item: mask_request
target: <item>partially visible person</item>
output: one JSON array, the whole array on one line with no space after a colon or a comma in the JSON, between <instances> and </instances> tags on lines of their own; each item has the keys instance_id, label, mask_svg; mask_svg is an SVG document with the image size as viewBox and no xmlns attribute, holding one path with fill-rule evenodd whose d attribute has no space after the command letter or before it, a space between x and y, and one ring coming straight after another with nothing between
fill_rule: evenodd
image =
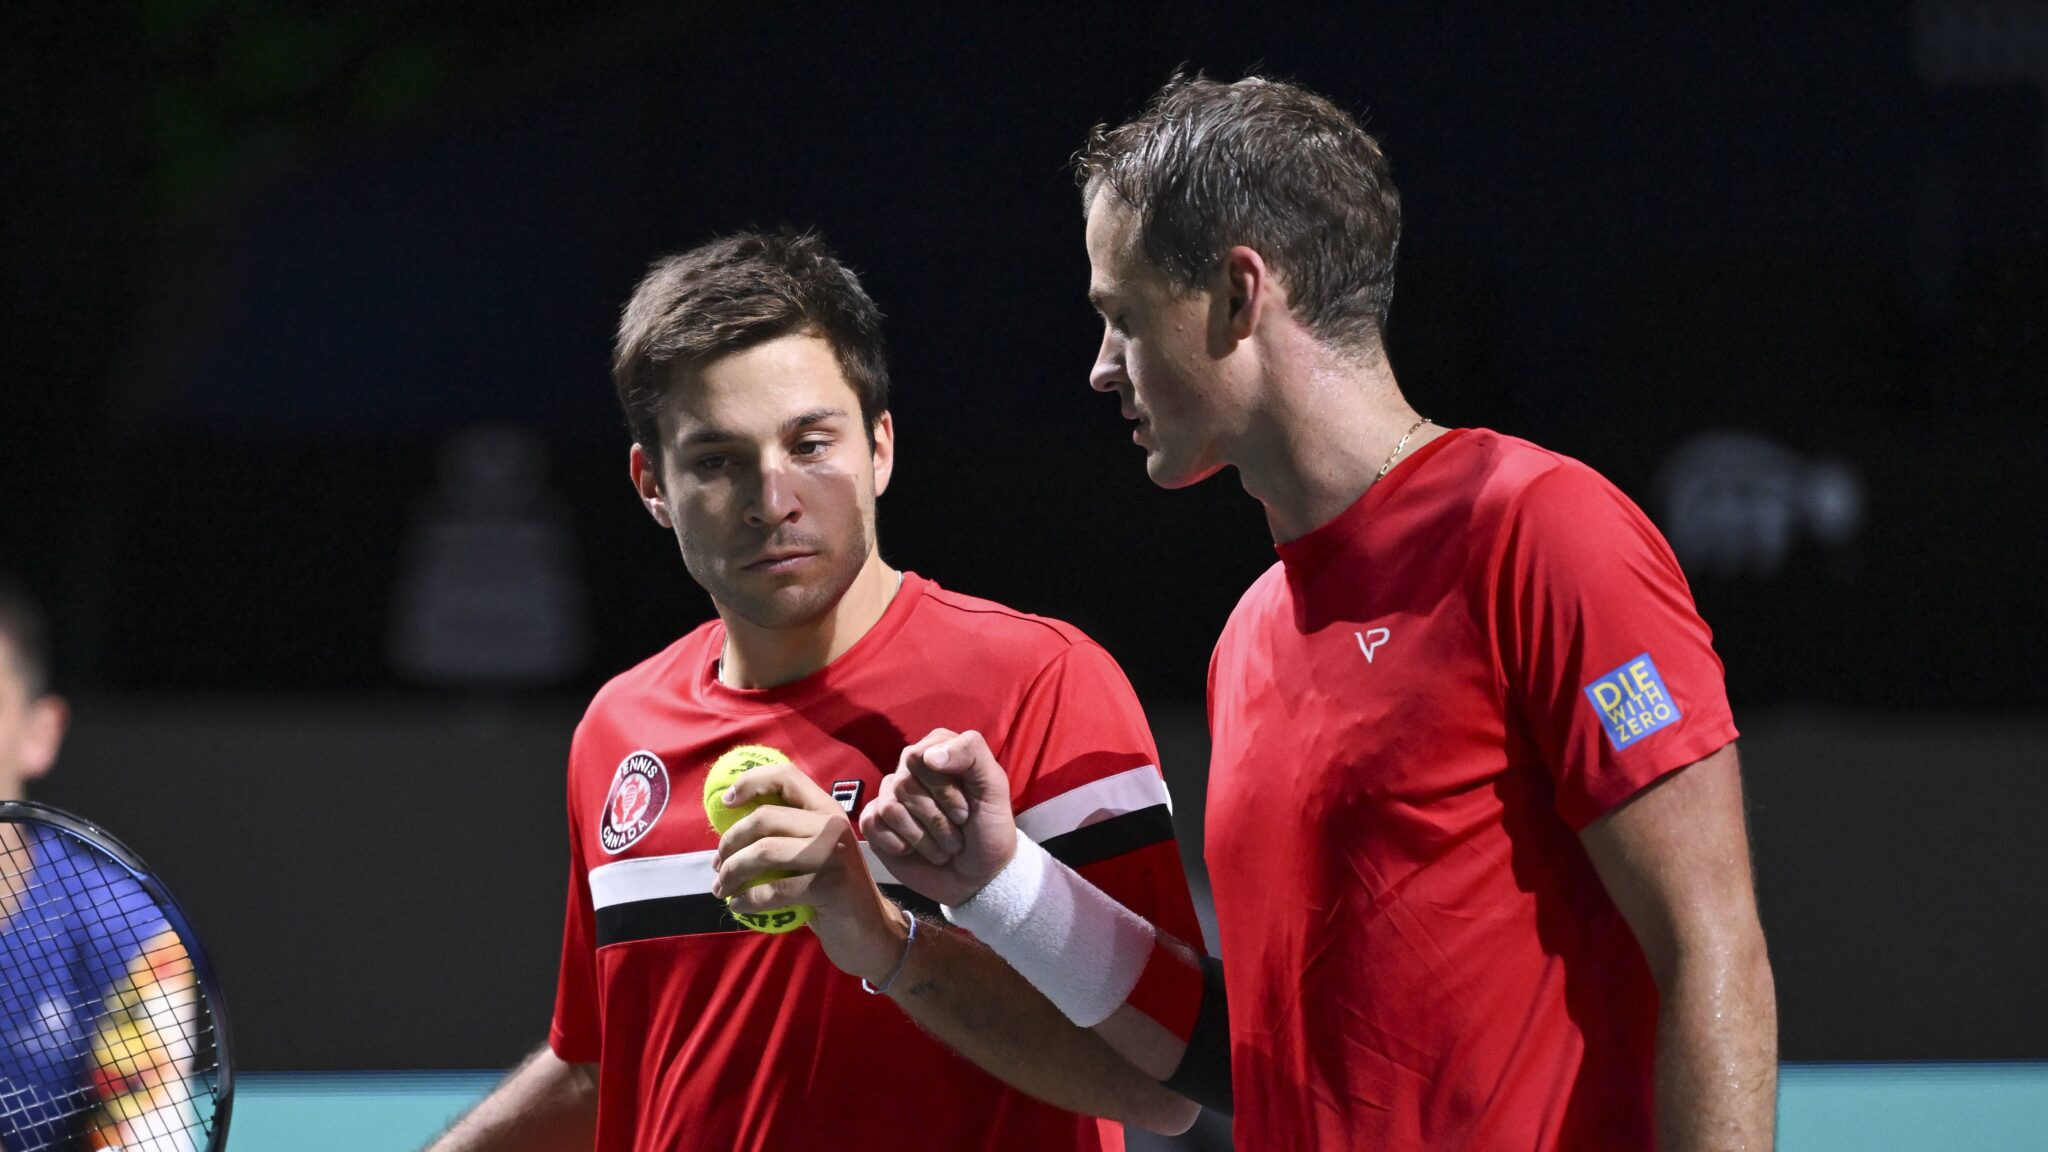
<instances>
[{"instance_id":1,"label":"partially visible person","mask_svg":"<svg viewBox=\"0 0 2048 1152\"><path fill-rule=\"evenodd\" d=\"M874 516L897 459L878 309L816 236L739 234L657 262L623 310L614 357L614 380L634 439L627 459L637 501L678 546L687 574L708 592L718 615L602 688L575 733L567 774L570 875L555 1013L546 1045L433 1147L440 1152L942 1148L1088 1152L1122 1147L1122 1121L1173 1132L1192 1124L1195 1109L1065 1017L984 946L915 910L855 833L855 821L913 733L964 715L1005 752L1012 800L1052 851L1159 922L1196 930L1152 739L1132 688L1107 653L1071 626L948 590L882 560ZM712 765L729 757L758 764L733 783L729 805L780 796L719 836L699 806ZM814 909L808 928L763 935L734 919L774 926L797 903Z\"/></svg>"},{"instance_id":2,"label":"partially visible person","mask_svg":"<svg viewBox=\"0 0 2048 1152\"><path fill-rule=\"evenodd\" d=\"M50 689L46 626L43 613L22 584L8 574L0 573L0 800L25 800L28 783L47 774L55 764L71 718L67 702Z\"/></svg>"},{"instance_id":3,"label":"partially visible person","mask_svg":"<svg viewBox=\"0 0 2048 1152\"><path fill-rule=\"evenodd\" d=\"M1092 301L1105 325L1089 383L1118 398L1155 484L1183 488L1229 467L1265 509L1278 560L1241 599L1216 646L1208 678L1212 753L1205 846L1224 956L1206 969L1208 1002L1227 989L1229 1048L1199 1042L1219 1033L1116 1032L1145 991L1157 940L1011 824L999 751L972 733L940 729L911 746L864 825L897 872L1058 998L1100 984L1133 998L1098 1030L1141 1066L1228 1073L1238 1149L1437 1148L1767 1150L1773 1141L1776 1059L1775 991L1754 896L1733 722L1719 661L1673 554L1643 512L1585 464L1485 428L1436 428L1402 394L1383 343L1400 234L1401 204L1379 144L1339 107L1297 86L1254 77L1232 84L1177 78L1130 124L1097 130L1079 156ZM1066 943L1118 933L1133 942L1110 964L1072 965ZM935 850L915 812L937 806L965 826ZM1066 932L1042 931L1053 905Z\"/></svg>"},{"instance_id":4,"label":"partially visible person","mask_svg":"<svg viewBox=\"0 0 2048 1152\"><path fill-rule=\"evenodd\" d=\"M180 1152L186 1141L164 1135L185 1132L191 1094L186 1079L194 1053L179 1024L196 997L190 961L153 900L127 872L86 853L61 836L32 826L0 821L0 996L0 1148L10 1152L77 1147ZM50 689L47 632L41 612L21 584L0 573L0 801L24 801L28 783L49 773L56 761L70 720L67 703Z\"/></svg>"}]
</instances>

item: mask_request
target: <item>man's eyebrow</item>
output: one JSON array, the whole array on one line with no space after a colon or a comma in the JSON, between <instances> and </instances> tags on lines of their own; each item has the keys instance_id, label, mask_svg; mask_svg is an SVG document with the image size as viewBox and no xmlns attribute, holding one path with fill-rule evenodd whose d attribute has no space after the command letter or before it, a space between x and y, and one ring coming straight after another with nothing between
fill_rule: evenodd
<instances>
[{"instance_id":1,"label":"man's eyebrow","mask_svg":"<svg viewBox=\"0 0 2048 1152\"><path fill-rule=\"evenodd\" d=\"M785 421L781 427L785 434L808 426L829 421L847 418L848 413L843 408L821 407L812 409L794 416Z\"/></svg>"},{"instance_id":2,"label":"man's eyebrow","mask_svg":"<svg viewBox=\"0 0 2048 1152\"><path fill-rule=\"evenodd\" d=\"M701 426L679 438L677 442L677 447L688 447L703 444L731 443L743 439L740 435L725 429L712 426Z\"/></svg>"},{"instance_id":3,"label":"man's eyebrow","mask_svg":"<svg viewBox=\"0 0 2048 1152\"><path fill-rule=\"evenodd\" d=\"M742 441L747 438L740 433L720 427L707 425L694 429L677 440L677 447L684 448L707 444L728 444ZM818 407L795 415L785 420L780 429L785 434L816 424L847 417L848 413L844 408Z\"/></svg>"},{"instance_id":4,"label":"man's eyebrow","mask_svg":"<svg viewBox=\"0 0 2048 1152\"><path fill-rule=\"evenodd\" d=\"M1106 316L1113 301L1113 291L1107 287L1091 285L1087 293L1088 302L1096 311Z\"/></svg>"}]
</instances>

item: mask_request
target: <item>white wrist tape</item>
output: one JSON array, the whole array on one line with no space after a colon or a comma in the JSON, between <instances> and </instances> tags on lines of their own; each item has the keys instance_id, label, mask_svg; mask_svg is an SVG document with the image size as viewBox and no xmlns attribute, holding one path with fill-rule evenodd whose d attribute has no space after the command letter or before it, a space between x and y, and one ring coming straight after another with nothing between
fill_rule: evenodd
<instances>
[{"instance_id":1,"label":"white wrist tape","mask_svg":"<svg viewBox=\"0 0 2048 1152\"><path fill-rule=\"evenodd\" d=\"M991 882L961 905L941 907L948 921L970 932L997 953L1077 1025L1090 1028L1108 1018L1130 996L1151 956L1156 934L1154 926L1107 895L1020 832L1014 858Z\"/></svg>"}]
</instances>

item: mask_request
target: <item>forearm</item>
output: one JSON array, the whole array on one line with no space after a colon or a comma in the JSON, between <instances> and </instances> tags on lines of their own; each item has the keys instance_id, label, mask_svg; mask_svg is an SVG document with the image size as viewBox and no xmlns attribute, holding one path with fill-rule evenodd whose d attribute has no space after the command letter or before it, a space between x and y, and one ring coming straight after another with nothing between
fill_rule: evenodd
<instances>
[{"instance_id":1,"label":"forearm","mask_svg":"<svg viewBox=\"0 0 2048 1152\"><path fill-rule=\"evenodd\" d=\"M1092 1030L1117 1053L1156 1081L1166 1081L1179 1066L1189 1046L1186 1042L1131 1005L1126 1003Z\"/></svg>"},{"instance_id":2,"label":"forearm","mask_svg":"<svg viewBox=\"0 0 2048 1152\"><path fill-rule=\"evenodd\" d=\"M1760 933L1738 945L1700 955L1675 965L1660 992L1656 1066L1656 1110L1660 1150L1668 1152L1766 1152L1773 1147L1776 1094L1777 1046L1774 984Z\"/></svg>"},{"instance_id":3,"label":"forearm","mask_svg":"<svg viewBox=\"0 0 2048 1152\"><path fill-rule=\"evenodd\" d=\"M1197 1106L1160 1085L1155 1077L1114 1049L1100 1032L1115 1023L1116 1016L1095 1031L1077 1027L997 955L977 941L942 924L926 920L889 994L919 1026L994 1076L1039 1099L1076 1112L1111 1118L1155 1131L1180 1132L1193 1123Z\"/></svg>"},{"instance_id":4,"label":"forearm","mask_svg":"<svg viewBox=\"0 0 2048 1152\"><path fill-rule=\"evenodd\" d=\"M563 1062L544 1044L514 1071L499 1086L428 1148L429 1152L579 1152L595 1147L597 1098L595 1071L591 1066Z\"/></svg>"},{"instance_id":5,"label":"forearm","mask_svg":"<svg viewBox=\"0 0 2048 1152\"><path fill-rule=\"evenodd\" d=\"M1070 1021L1093 1029L1123 1057L1178 1096L1230 1114L1228 1016L1221 966L1145 920L1020 834L1010 860L968 899L945 908L948 920L972 932Z\"/></svg>"}]
</instances>

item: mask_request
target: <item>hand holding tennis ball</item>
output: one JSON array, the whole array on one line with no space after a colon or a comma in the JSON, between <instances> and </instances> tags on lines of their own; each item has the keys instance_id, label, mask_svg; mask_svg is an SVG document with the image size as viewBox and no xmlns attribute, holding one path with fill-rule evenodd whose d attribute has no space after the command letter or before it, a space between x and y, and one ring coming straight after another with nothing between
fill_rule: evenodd
<instances>
[{"instance_id":1,"label":"hand holding tennis ball","mask_svg":"<svg viewBox=\"0 0 2048 1152\"><path fill-rule=\"evenodd\" d=\"M716 760L706 777L703 796L704 809L714 830L722 836L743 818L764 804L778 802L766 798L734 806L727 806L721 798L738 778L751 769L771 764L791 764L789 757L778 749L761 745L742 745L727 751ZM794 905L785 908L762 912L730 912L740 923L756 931L773 934L786 933L810 923L814 910L808 905ZM763 872L761 881L786 878L790 872Z\"/></svg>"}]
</instances>

